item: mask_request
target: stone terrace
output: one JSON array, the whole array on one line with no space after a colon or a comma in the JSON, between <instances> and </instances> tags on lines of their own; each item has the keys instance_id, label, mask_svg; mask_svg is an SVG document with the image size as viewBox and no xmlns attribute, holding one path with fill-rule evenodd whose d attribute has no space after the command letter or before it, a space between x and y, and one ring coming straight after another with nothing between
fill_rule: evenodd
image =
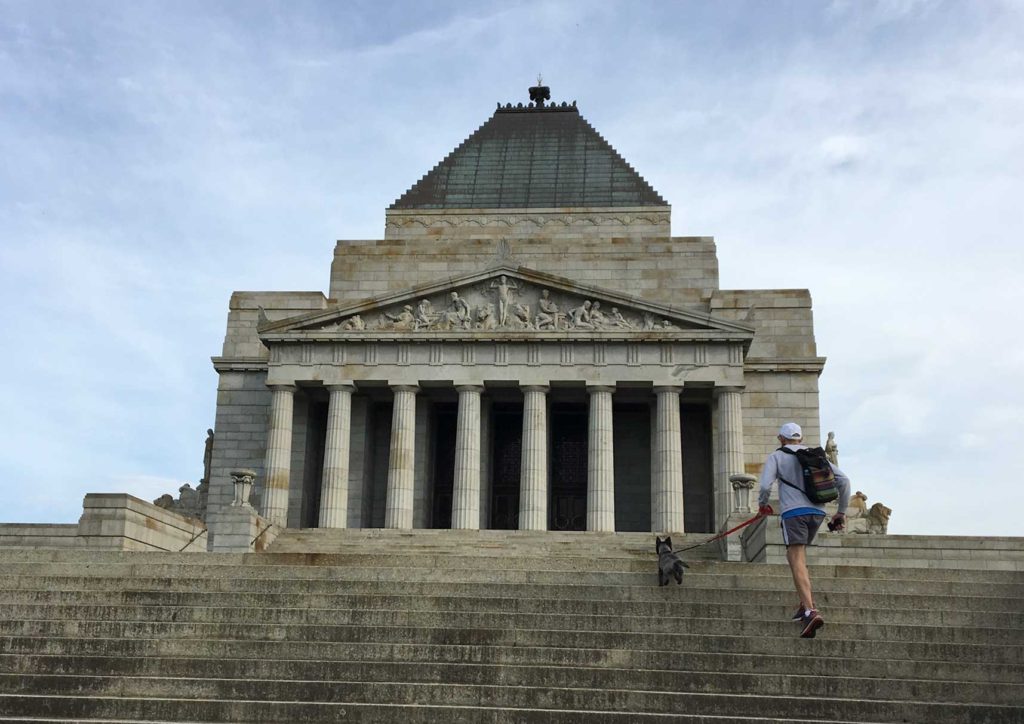
<instances>
[{"instance_id":1,"label":"stone terrace","mask_svg":"<svg viewBox=\"0 0 1024 724\"><path fill-rule=\"evenodd\" d=\"M0 550L0 721L146 721L593 722L1022 722L1024 713L1024 572L818 566L812 571L828 623L814 640L801 640L789 616L795 604L789 572L783 565L732 564L707 559L713 551L685 555L691 566L682 586L657 587L651 535L466 531L286 531L265 554L188 554Z\"/></svg>"}]
</instances>

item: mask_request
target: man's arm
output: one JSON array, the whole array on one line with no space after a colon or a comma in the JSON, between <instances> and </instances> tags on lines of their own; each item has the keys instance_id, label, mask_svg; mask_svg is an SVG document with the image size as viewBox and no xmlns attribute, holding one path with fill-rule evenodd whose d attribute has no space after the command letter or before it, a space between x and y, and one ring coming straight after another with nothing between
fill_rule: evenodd
<instances>
[{"instance_id":1,"label":"man's arm","mask_svg":"<svg viewBox=\"0 0 1024 724\"><path fill-rule=\"evenodd\" d=\"M771 488L778 476L778 467L775 455L769 455L762 468L759 480L759 490L758 503L759 507L767 505L770 496Z\"/></svg>"}]
</instances>

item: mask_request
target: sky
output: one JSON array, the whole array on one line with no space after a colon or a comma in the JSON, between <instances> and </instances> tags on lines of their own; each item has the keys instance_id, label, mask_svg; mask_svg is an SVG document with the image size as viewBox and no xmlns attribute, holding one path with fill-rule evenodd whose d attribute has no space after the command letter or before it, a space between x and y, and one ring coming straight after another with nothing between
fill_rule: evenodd
<instances>
[{"instance_id":1,"label":"sky","mask_svg":"<svg viewBox=\"0 0 1024 724\"><path fill-rule=\"evenodd\" d=\"M722 288L810 288L819 353L829 359L820 381L822 428L836 431L842 467L869 499L892 507L891 534L1023 535L1024 483L1016 478L1024 419L1024 274L1024 2L831 1L770 2L515 1L434 2L0 1L0 498L1 522L76 522L85 492L127 492L148 500L201 478L205 430L213 426L217 379L209 359L221 351L229 297L233 290L326 290L335 240L382 238L385 208L490 116L497 102L520 102L540 72L555 101L576 100L582 114L672 205L672 234L716 237Z\"/></svg>"}]
</instances>

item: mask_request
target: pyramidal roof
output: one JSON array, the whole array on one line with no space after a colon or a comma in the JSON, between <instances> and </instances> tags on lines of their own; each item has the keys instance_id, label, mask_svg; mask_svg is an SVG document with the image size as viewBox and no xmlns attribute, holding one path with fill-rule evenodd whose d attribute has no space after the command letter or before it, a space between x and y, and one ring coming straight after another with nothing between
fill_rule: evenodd
<instances>
[{"instance_id":1,"label":"pyramidal roof","mask_svg":"<svg viewBox=\"0 0 1024 724\"><path fill-rule=\"evenodd\" d=\"M529 89L536 103L501 106L487 121L390 206L391 210L440 209L607 207L668 206L665 201L579 113L575 103L543 104L549 95L547 87L540 86Z\"/></svg>"}]
</instances>

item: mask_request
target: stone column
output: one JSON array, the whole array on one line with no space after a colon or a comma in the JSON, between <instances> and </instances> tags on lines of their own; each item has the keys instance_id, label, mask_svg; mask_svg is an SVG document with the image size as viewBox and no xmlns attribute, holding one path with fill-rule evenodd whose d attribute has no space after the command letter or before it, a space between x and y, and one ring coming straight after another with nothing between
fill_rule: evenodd
<instances>
[{"instance_id":1,"label":"stone column","mask_svg":"<svg viewBox=\"0 0 1024 724\"><path fill-rule=\"evenodd\" d=\"M546 395L548 390L548 386L523 386L524 401L519 518L519 530L548 530L548 472Z\"/></svg>"},{"instance_id":2,"label":"stone column","mask_svg":"<svg viewBox=\"0 0 1024 724\"><path fill-rule=\"evenodd\" d=\"M717 387L716 391L718 407L719 434L721 438L718 444L720 469L715 476L715 501L723 507L715 512L715 520L721 521L732 512L726 501L730 500L732 489L729 476L746 473L743 443L743 423L742 400L743 389L738 387ZM750 506L749 500L746 507Z\"/></svg>"},{"instance_id":3,"label":"stone column","mask_svg":"<svg viewBox=\"0 0 1024 724\"><path fill-rule=\"evenodd\" d=\"M347 528L348 508L348 497L351 421L351 401L354 390L354 385L329 385L328 390L330 395L324 460L322 478L319 523L319 528Z\"/></svg>"},{"instance_id":4,"label":"stone column","mask_svg":"<svg viewBox=\"0 0 1024 724\"><path fill-rule=\"evenodd\" d=\"M614 472L612 398L614 387L606 386L587 386L590 397L588 435L587 530L613 532L615 528L614 495Z\"/></svg>"},{"instance_id":5,"label":"stone column","mask_svg":"<svg viewBox=\"0 0 1024 724\"><path fill-rule=\"evenodd\" d=\"M652 476L652 523L655 532L666 533L684 533L683 462L681 441L680 396L681 386L660 386L654 388L657 398L656 422Z\"/></svg>"},{"instance_id":6,"label":"stone column","mask_svg":"<svg viewBox=\"0 0 1024 724\"><path fill-rule=\"evenodd\" d=\"M393 386L394 399L386 499L385 528L411 529L413 525L415 429L416 395L419 387L407 385Z\"/></svg>"},{"instance_id":7,"label":"stone column","mask_svg":"<svg viewBox=\"0 0 1024 724\"><path fill-rule=\"evenodd\" d=\"M291 457L294 397L295 387L291 385L274 385L270 387L272 395L264 469L265 476L262 497L262 515L270 522L282 527L287 527L287 521Z\"/></svg>"},{"instance_id":8,"label":"stone column","mask_svg":"<svg viewBox=\"0 0 1024 724\"><path fill-rule=\"evenodd\" d=\"M480 524L480 465L481 397L483 387L478 385L463 385L456 388L459 394L456 447L454 469L452 524L452 529L478 529Z\"/></svg>"}]
</instances>

